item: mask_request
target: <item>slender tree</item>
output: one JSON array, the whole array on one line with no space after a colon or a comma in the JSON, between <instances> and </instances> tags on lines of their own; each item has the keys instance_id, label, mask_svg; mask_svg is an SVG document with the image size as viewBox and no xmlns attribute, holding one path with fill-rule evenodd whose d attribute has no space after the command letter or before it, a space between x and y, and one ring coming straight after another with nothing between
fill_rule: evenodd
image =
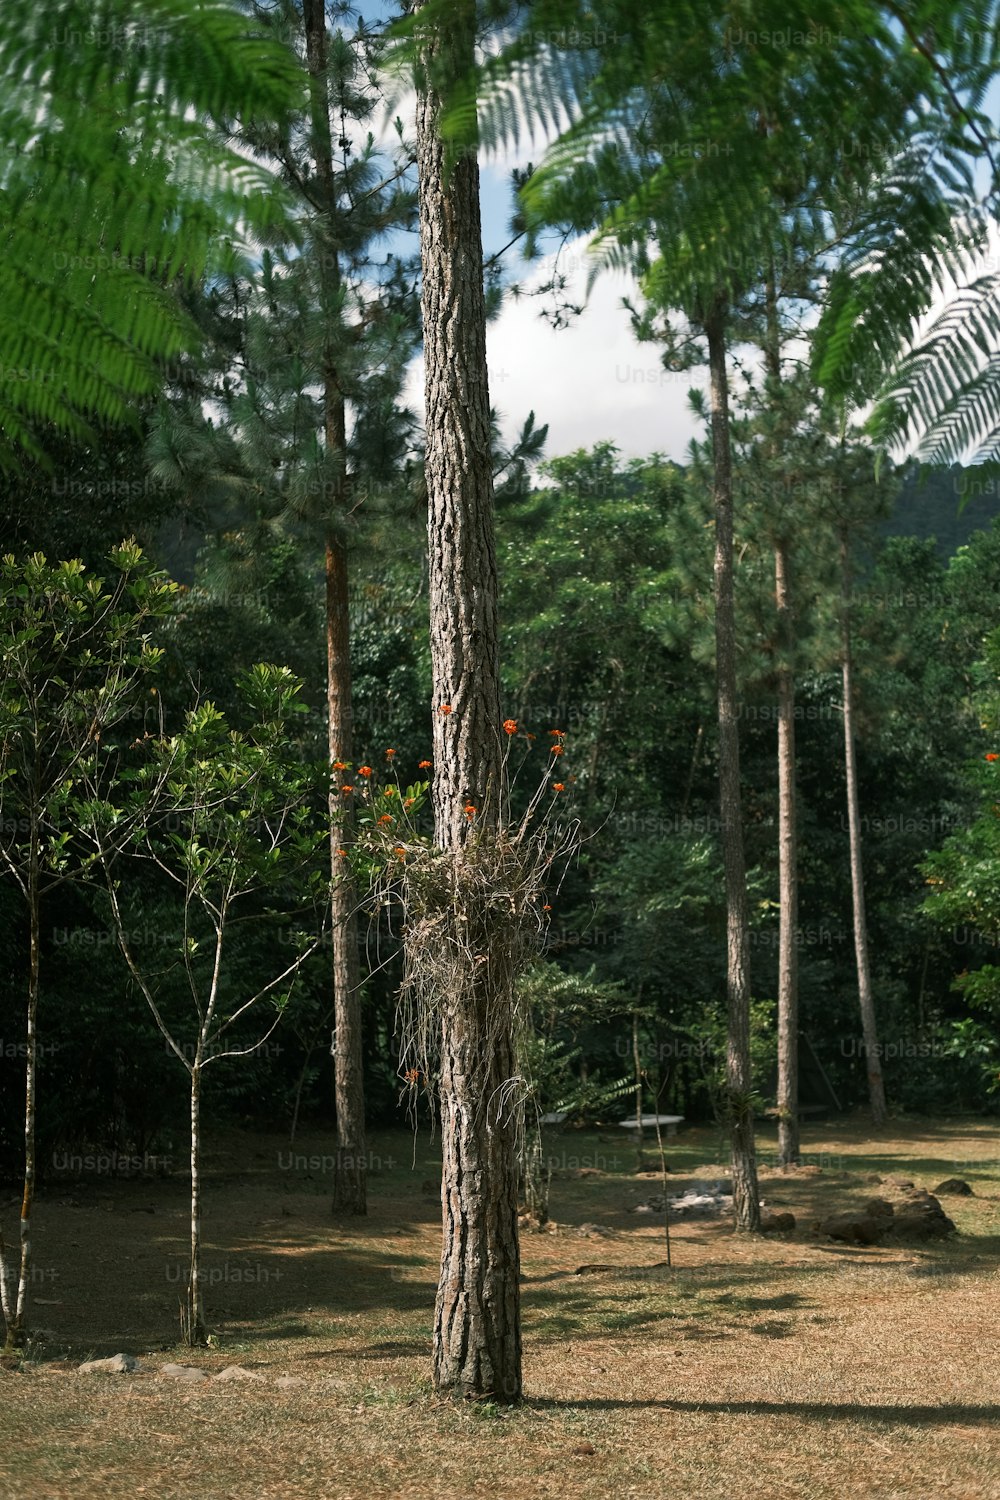
<instances>
[{"instance_id":1,"label":"slender tree","mask_svg":"<svg viewBox=\"0 0 1000 1500\"><path fill-rule=\"evenodd\" d=\"M887 1123L887 1111L870 968L863 865L854 720L854 692L851 626L851 575L849 535L845 527L841 539L842 590L841 606L844 746L854 933L858 988L870 1105L874 1124L879 1127Z\"/></svg>"},{"instance_id":2,"label":"slender tree","mask_svg":"<svg viewBox=\"0 0 1000 1500\"><path fill-rule=\"evenodd\" d=\"M728 309L719 297L702 316L709 356L715 526L714 569L717 703L719 746L720 821L727 908L727 994L728 1016L727 1065L727 1111L730 1130L734 1212L738 1228L752 1233L760 1227L760 1213L754 1138L753 1084L750 1059L750 1003L749 924L739 767L739 709L736 662L736 633L733 567L733 495L728 382L725 333Z\"/></svg>"},{"instance_id":3,"label":"slender tree","mask_svg":"<svg viewBox=\"0 0 1000 1500\"><path fill-rule=\"evenodd\" d=\"M162 654L149 642L149 627L168 610L174 587L155 574L135 543L124 543L112 552L110 581L89 575L78 561L50 564L41 553L20 562L10 555L1 560L2 615L0 645L0 860L26 903L29 932L25 1044L24 1172L20 1219L20 1268L16 1296L6 1264L0 1268L8 1349L22 1349L27 1341L36 1161L35 1153L40 1007L43 992L41 922L46 896L65 881L84 878L87 861L74 839L73 799L84 785L108 789L118 767L113 731L138 710L141 692Z\"/></svg>"}]
</instances>

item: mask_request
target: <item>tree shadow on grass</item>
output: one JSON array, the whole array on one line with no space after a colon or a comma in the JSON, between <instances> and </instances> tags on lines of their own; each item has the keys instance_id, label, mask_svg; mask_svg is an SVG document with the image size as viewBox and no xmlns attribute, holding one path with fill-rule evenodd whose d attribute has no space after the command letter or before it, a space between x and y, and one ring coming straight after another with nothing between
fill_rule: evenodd
<instances>
[{"instance_id":1,"label":"tree shadow on grass","mask_svg":"<svg viewBox=\"0 0 1000 1500\"><path fill-rule=\"evenodd\" d=\"M950 1405L904 1406L814 1402L730 1401L699 1401L663 1399L629 1399L607 1398L559 1399L548 1397L526 1397L524 1407L540 1411L614 1411L660 1410L678 1413L740 1415L765 1417L788 1416L805 1421L850 1421L866 1427L890 1426L937 1427L953 1424L991 1426L1000 1421L1000 1405Z\"/></svg>"}]
</instances>

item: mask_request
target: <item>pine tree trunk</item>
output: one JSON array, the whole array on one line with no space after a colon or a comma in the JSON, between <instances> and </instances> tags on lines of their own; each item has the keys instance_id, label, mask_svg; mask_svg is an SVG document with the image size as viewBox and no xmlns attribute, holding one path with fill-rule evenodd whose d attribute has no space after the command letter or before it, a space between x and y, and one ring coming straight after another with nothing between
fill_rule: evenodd
<instances>
[{"instance_id":1,"label":"pine tree trunk","mask_svg":"<svg viewBox=\"0 0 1000 1500\"><path fill-rule=\"evenodd\" d=\"M303 15L312 97L312 145L324 216L317 242L324 337L324 432L327 463L333 492L325 552L328 747L329 761L353 761L352 687L350 649L348 556L337 524L346 510L346 407L332 349L334 320L339 316L340 270L336 233L337 202L334 178L327 80L327 32L324 0L303 0ZM337 852L351 834L351 810L331 791L331 822L332 930L335 1044L335 1094L337 1130L333 1211L364 1215L367 1211L367 1157L365 1133L363 1063L356 895L347 860Z\"/></svg>"},{"instance_id":2,"label":"pine tree trunk","mask_svg":"<svg viewBox=\"0 0 1000 1500\"><path fill-rule=\"evenodd\" d=\"M32 1270L32 1243L31 1236L36 1168L36 1119L37 1027L40 969L40 858L38 829L33 820L31 828L27 890L30 928L29 981L26 1032L25 1106L24 1127L25 1157L20 1226L20 1266L16 1301L12 1318L7 1327L5 1348L9 1351L21 1350L26 1346L28 1334L28 1299Z\"/></svg>"},{"instance_id":3,"label":"pine tree trunk","mask_svg":"<svg viewBox=\"0 0 1000 1500\"><path fill-rule=\"evenodd\" d=\"M743 841L740 778L734 588L733 534L734 528L728 386L726 364L726 308L717 302L704 322L709 351L715 523L715 622L719 737L720 816L727 913L727 992L728 1018L726 1110L730 1132L735 1227L742 1232L757 1232L760 1216L755 1149L749 1021L750 996L749 926Z\"/></svg>"},{"instance_id":4,"label":"pine tree trunk","mask_svg":"<svg viewBox=\"0 0 1000 1500\"><path fill-rule=\"evenodd\" d=\"M440 68L454 75L473 59L475 6L464 0L450 14L447 37L431 34L424 41L421 61L426 72L416 105L426 402L426 460L434 727L434 807L436 844L450 856L454 889L461 888L464 861L476 846L487 849L499 819L501 765L496 571L478 169L475 152L468 149L449 162L440 134ZM437 998L440 1017L443 1247L435 1316L433 1371L436 1388L467 1398L514 1402L521 1396L516 1130L519 1101L509 1089L516 1072L512 981L491 968L489 923L461 923L457 899L440 911L442 949L455 954L455 983Z\"/></svg>"},{"instance_id":5,"label":"pine tree trunk","mask_svg":"<svg viewBox=\"0 0 1000 1500\"><path fill-rule=\"evenodd\" d=\"M798 1107L798 892L795 771L795 694L794 675L786 657L780 664L778 674L779 922L778 1027L778 1163L783 1169L797 1164L801 1155ZM775 548L775 586L782 653L790 648L793 637L787 547L781 540Z\"/></svg>"},{"instance_id":6,"label":"pine tree trunk","mask_svg":"<svg viewBox=\"0 0 1000 1500\"><path fill-rule=\"evenodd\" d=\"M851 581L849 543L846 533L841 544L842 580L842 661L844 713L845 765L857 976L870 1105L874 1126L883 1126L888 1118L870 972L862 854L853 706L853 667L850 616Z\"/></svg>"}]
</instances>

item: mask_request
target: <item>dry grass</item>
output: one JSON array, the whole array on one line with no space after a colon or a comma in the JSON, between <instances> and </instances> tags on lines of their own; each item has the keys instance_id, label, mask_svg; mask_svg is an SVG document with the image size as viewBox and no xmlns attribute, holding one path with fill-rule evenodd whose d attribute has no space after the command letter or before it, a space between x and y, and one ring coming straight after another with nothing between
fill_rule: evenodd
<instances>
[{"instance_id":1,"label":"dry grass","mask_svg":"<svg viewBox=\"0 0 1000 1500\"><path fill-rule=\"evenodd\" d=\"M554 1133L545 1149L566 1165L552 1185L556 1232L523 1240L526 1405L515 1413L458 1408L435 1400L426 1382L438 1246L437 1203L421 1186L435 1171L432 1147L399 1135L378 1139L372 1149L395 1162L373 1181L369 1220L330 1222L330 1174L279 1169L280 1138L232 1137L211 1161L205 1220L206 1264L222 1277L206 1298L218 1345L195 1355L173 1344L185 1232L185 1183L92 1183L45 1191L38 1210L36 1316L50 1333L21 1373L0 1371L0 1494L7 1500L151 1496L164 1500L425 1497L741 1497L1000 1497L997 1348L1000 1331L1000 1158L994 1125L963 1122L899 1122L877 1140L852 1121L809 1127L807 1153L821 1162L789 1176L763 1172L764 1196L800 1219L795 1236L782 1241L738 1240L721 1224L688 1224L673 1230L674 1269L665 1271L662 1229L624 1209L657 1185L631 1173L634 1152L613 1134ZM944 1201L962 1236L932 1248L849 1248L811 1237L807 1225L827 1209L863 1202L886 1172L929 1186L955 1174L972 1182L976 1197ZM81 1378L61 1363L120 1350L217 1369L237 1362L263 1377L258 1383L181 1385L155 1375ZM717 1160L717 1137L692 1130L669 1146L678 1189ZM299 1155L330 1153L328 1140L297 1145ZM576 1277L585 1262L618 1268ZM303 1384L283 1391L273 1381L295 1375ZM606 1230L603 1236L580 1234L585 1222ZM774 1152L765 1127L761 1155Z\"/></svg>"}]
</instances>

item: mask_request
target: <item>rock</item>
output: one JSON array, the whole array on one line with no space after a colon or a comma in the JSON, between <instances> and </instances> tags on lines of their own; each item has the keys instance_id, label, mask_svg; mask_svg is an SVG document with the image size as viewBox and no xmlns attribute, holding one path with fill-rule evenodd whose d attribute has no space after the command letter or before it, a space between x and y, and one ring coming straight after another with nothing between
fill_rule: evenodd
<instances>
[{"instance_id":1,"label":"rock","mask_svg":"<svg viewBox=\"0 0 1000 1500\"><path fill-rule=\"evenodd\" d=\"M215 1381L221 1382L242 1381L260 1382L264 1378L259 1374L238 1365L229 1366L214 1374L211 1378Z\"/></svg>"},{"instance_id":2,"label":"rock","mask_svg":"<svg viewBox=\"0 0 1000 1500\"><path fill-rule=\"evenodd\" d=\"M77 1373L82 1374L92 1374L97 1373L120 1374L142 1373L145 1367L134 1357L123 1353L119 1353L111 1357L84 1362L77 1367Z\"/></svg>"},{"instance_id":3,"label":"rock","mask_svg":"<svg viewBox=\"0 0 1000 1500\"><path fill-rule=\"evenodd\" d=\"M937 1195L942 1194L960 1196L974 1196L974 1191L966 1181L956 1178L949 1178L939 1184L932 1192Z\"/></svg>"},{"instance_id":4,"label":"rock","mask_svg":"<svg viewBox=\"0 0 1000 1500\"><path fill-rule=\"evenodd\" d=\"M894 1216L895 1211L892 1203L883 1198L876 1197L867 1201L862 1212L869 1218L891 1220Z\"/></svg>"},{"instance_id":5,"label":"rock","mask_svg":"<svg viewBox=\"0 0 1000 1500\"><path fill-rule=\"evenodd\" d=\"M761 1216L761 1232L765 1234L793 1232L796 1226L795 1216L789 1212L780 1212L778 1213L768 1213Z\"/></svg>"},{"instance_id":6,"label":"rock","mask_svg":"<svg viewBox=\"0 0 1000 1500\"><path fill-rule=\"evenodd\" d=\"M818 1232L839 1241L864 1245L877 1245L892 1229L894 1221L890 1204L886 1205L890 1210L889 1215L881 1211L871 1215L864 1210L841 1212L819 1222L817 1226ZM881 1204L885 1200L873 1200Z\"/></svg>"},{"instance_id":7,"label":"rock","mask_svg":"<svg viewBox=\"0 0 1000 1500\"><path fill-rule=\"evenodd\" d=\"M168 1363L160 1367L159 1373L165 1377L191 1383L205 1381L210 1378L208 1372L200 1368L181 1365L174 1363Z\"/></svg>"},{"instance_id":8,"label":"rock","mask_svg":"<svg viewBox=\"0 0 1000 1500\"><path fill-rule=\"evenodd\" d=\"M899 1206L892 1224L892 1231L895 1237L903 1237L920 1240L946 1237L957 1232L955 1224L944 1212L936 1197L926 1192L920 1192Z\"/></svg>"}]
</instances>

